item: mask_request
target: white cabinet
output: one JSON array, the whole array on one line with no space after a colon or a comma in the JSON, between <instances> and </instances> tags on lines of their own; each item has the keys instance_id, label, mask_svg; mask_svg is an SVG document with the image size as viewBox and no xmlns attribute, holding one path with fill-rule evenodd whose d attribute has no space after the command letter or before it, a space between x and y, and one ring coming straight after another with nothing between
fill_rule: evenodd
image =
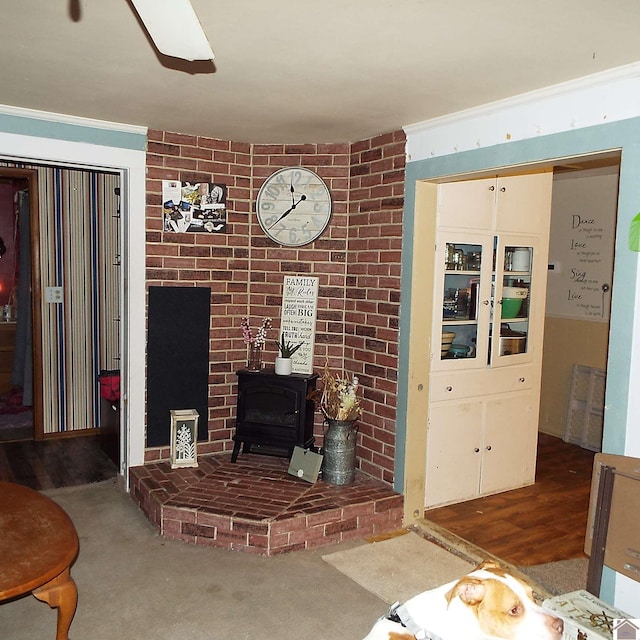
<instances>
[{"instance_id":1,"label":"white cabinet","mask_svg":"<svg viewBox=\"0 0 640 640\"><path fill-rule=\"evenodd\" d=\"M426 481L428 489L426 507L457 502L530 484L534 479L537 438L537 405L529 391L466 398L458 401L432 403L428 429L427 470Z\"/></svg>"},{"instance_id":2,"label":"white cabinet","mask_svg":"<svg viewBox=\"0 0 640 640\"><path fill-rule=\"evenodd\" d=\"M551 173L446 183L438 187L434 298L431 341L425 503L429 507L465 500L530 484L534 482L548 246L552 177Z\"/></svg>"},{"instance_id":3,"label":"white cabinet","mask_svg":"<svg viewBox=\"0 0 640 640\"><path fill-rule=\"evenodd\" d=\"M462 229L491 230L524 233L548 233L549 217L551 173L535 173L515 176L495 177L439 184L438 193L438 226ZM548 188L544 184L545 180L549 183Z\"/></svg>"}]
</instances>

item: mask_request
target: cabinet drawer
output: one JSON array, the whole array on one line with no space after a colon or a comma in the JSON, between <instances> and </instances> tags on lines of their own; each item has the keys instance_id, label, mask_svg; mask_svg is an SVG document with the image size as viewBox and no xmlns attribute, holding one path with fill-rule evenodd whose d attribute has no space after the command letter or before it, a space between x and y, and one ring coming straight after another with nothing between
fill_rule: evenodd
<instances>
[{"instance_id":1,"label":"cabinet drawer","mask_svg":"<svg viewBox=\"0 0 640 640\"><path fill-rule=\"evenodd\" d=\"M460 372L448 373L440 372L432 374L430 378L430 400L434 402L513 391L524 390L532 388L534 380L534 367L529 366L503 368L480 372Z\"/></svg>"}]
</instances>

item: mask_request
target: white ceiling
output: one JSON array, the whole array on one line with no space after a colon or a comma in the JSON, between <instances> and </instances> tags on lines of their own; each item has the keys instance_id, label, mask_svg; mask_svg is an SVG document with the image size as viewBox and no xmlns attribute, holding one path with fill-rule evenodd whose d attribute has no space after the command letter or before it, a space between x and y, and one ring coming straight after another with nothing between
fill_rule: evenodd
<instances>
[{"instance_id":1,"label":"white ceiling","mask_svg":"<svg viewBox=\"0 0 640 640\"><path fill-rule=\"evenodd\" d=\"M186 63L156 54L127 0L3 0L0 24L0 104L29 108L237 141L261 143L341 142L356 141L408 125L640 60L640 2L636 0L324 0L191 0L216 55L214 63ZM71 17L79 2L80 10L76 20ZM180 36L180 24L175 25L176 38Z\"/></svg>"}]
</instances>

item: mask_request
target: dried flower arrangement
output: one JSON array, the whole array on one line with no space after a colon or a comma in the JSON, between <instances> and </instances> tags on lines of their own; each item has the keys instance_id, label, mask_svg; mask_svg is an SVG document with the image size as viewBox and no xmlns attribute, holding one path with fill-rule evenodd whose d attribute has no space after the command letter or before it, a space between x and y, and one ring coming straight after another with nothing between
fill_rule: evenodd
<instances>
[{"instance_id":1,"label":"dried flower arrangement","mask_svg":"<svg viewBox=\"0 0 640 640\"><path fill-rule=\"evenodd\" d=\"M241 320L242 334L243 339L246 344L254 345L256 347L263 347L266 342L266 337L267 331L271 326L272 319L268 317L263 319L262 324L254 336L250 327L249 326L248 318L244 315Z\"/></svg>"},{"instance_id":2,"label":"dried flower arrangement","mask_svg":"<svg viewBox=\"0 0 640 640\"><path fill-rule=\"evenodd\" d=\"M321 381L323 386L320 401L320 408L326 419L330 420L347 421L355 421L361 416L362 410L360 403L360 398L357 394L359 382L355 375L349 380L344 376L341 377L330 372L326 362Z\"/></svg>"}]
</instances>

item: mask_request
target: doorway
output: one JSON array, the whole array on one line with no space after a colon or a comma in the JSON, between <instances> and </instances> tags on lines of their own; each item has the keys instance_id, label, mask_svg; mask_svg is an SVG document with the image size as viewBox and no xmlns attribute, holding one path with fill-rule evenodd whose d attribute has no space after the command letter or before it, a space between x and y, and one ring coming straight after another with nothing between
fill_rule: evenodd
<instances>
[{"instance_id":1,"label":"doorway","mask_svg":"<svg viewBox=\"0 0 640 640\"><path fill-rule=\"evenodd\" d=\"M603 412L600 416L600 438L594 447L576 446L565 432L565 422L568 415L572 365L576 364L597 368L606 376L608 352L609 317L613 271L620 160L619 152L572 160L555 167L551 229L552 238L550 243L547 312L545 325L536 485L426 511L426 519L513 563L526 564L564 560L583 556L593 455L601 448ZM521 549L510 549L511 538L517 539ZM568 302L556 299L560 295L568 297L568 288L573 292ZM590 229L579 229L583 223Z\"/></svg>"},{"instance_id":2,"label":"doorway","mask_svg":"<svg viewBox=\"0 0 640 640\"><path fill-rule=\"evenodd\" d=\"M604 395L609 343L610 312L613 280L615 236L620 166L619 152L599 156L566 161L554 167L554 180L549 249L549 258L539 426L540 431L596 451L601 449L604 414ZM583 375L589 375L593 383L584 388ZM571 401L572 389L576 397Z\"/></svg>"},{"instance_id":3,"label":"doorway","mask_svg":"<svg viewBox=\"0 0 640 640\"><path fill-rule=\"evenodd\" d=\"M0 441L11 441L35 438L34 424L39 424L42 409L41 396L41 367L34 366L34 362L40 362L40 349L33 349L35 332L35 343L39 345L39 323L33 323L32 293L35 289L32 277L34 263L32 241L31 226L36 217L34 201L37 201L37 180L35 171L28 169L8 169L0 167L0 303L2 310L2 319L0 323Z\"/></svg>"},{"instance_id":4,"label":"doorway","mask_svg":"<svg viewBox=\"0 0 640 640\"><path fill-rule=\"evenodd\" d=\"M19 281L24 285L29 281L32 296L26 307L32 311L34 321L28 333L33 336L33 354L29 359L34 371L33 396L33 420L29 436L37 440L98 433L100 418L98 379L100 370L118 370L120 363L120 302L122 289L119 191L120 173L34 165L26 169L8 164L0 170L5 181L12 181L13 186L24 186L25 175L29 185L19 193L30 201L29 214L16 217L30 219L31 231L22 232L22 239L30 238L26 245L31 251L30 259L20 266ZM23 308L17 315L17 328L27 315ZM28 254L21 245L19 252L23 260ZM22 277L31 268L30 277Z\"/></svg>"}]
</instances>

